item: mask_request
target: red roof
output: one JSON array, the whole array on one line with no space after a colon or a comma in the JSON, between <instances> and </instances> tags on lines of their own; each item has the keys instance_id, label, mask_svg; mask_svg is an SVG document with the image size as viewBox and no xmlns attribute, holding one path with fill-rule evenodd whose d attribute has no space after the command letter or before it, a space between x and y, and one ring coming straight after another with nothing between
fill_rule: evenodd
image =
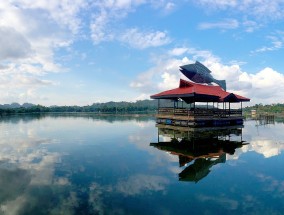
<instances>
[{"instance_id":1,"label":"red roof","mask_svg":"<svg viewBox=\"0 0 284 215\"><path fill-rule=\"evenodd\" d=\"M219 86L218 86L199 84L181 79L180 78L180 83L179 87L171 90L164 91L160 93L151 96L152 99L176 99L180 98L184 100L184 101L188 103L193 102L239 102L250 101L250 99L236 94L225 91Z\"/></svg>"}]
</instances>

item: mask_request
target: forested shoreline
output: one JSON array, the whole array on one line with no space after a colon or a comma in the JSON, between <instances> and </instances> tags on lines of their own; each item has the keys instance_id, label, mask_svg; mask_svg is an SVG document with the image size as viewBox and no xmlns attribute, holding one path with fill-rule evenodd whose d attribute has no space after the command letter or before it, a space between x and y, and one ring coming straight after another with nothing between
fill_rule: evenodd
<instances>
[{"instance_id":1,"label":"forested shoreline","mask_svg":"<svg viewBox=\"0 0 284 215\"><path fill-rule=\"evenodd\" d=\"M125 113L152 112L156 111L157 107L157 100L140 100L135 102L113 102L99 103L95 103L91 105L83 106L49 106L49 107L41 105L34 105L29 103L25 103L22 105L15 103L10 104L0 105L0 114L8 114L31 113L59 113L70 112L70 113L74 112L107 113Z\"/></svg>"},{"instance_id":2,"label":"forested shoreline","mask_svg":"<svg viewBox=\"0 0 284 215\"><path fill-rule=\"evenodd\" d=\"M158 106L157 100L140 100L135 102L117 102L93 103L92 105L82 106L76 106L78 105L70 106L50 106L36 105L29 103L25 103L21 105L17 103L8 104L0 105L0 114L7 114L30 113L62 113L67 112L72 113L76 112L97 113L141 113L139 112L148 113L152 113L156 111ZM271 104L267 105L259 104L243 108L243 112L250 114L251 110L255 110L259 113L267 113L284 114L284 104L277 103L279 104Z\"/></svg>"}]
</instances>

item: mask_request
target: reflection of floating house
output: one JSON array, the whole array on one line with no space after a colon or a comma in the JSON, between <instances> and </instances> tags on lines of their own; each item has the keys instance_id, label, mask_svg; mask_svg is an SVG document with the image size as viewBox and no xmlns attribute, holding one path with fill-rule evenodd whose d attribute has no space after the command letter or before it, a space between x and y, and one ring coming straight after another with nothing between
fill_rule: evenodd
<instances>
[{"instance_id":1,"label":"reflection of floating house","mask_svg":"<svg viewBox=\"0 0 284 215\"><path fill-rule=\"evenodd\" d=\"M181 67L181 72L187 76L192 81L188 81L181 79L178 88L161 92L150 97L153 99L158 99L158 113L156 116L158 124L174 125L194 127L210 127L219 126L238 125L243 124L242 107L242 102L247 102L251 99L226 91L222 88L226 88L225 81L220 81L215 79L210 75L211 71L199 62L187 65ZM231 105L233 103L240 103L241 107L237 109L233 109ZM212 83L220 84L220 86L212 85ZM165 102L165 100L171 101L173 102Z\"/></svg>"},{"instance_id":2,"label":"reflection of floating house","mask_svg":"<svg viewBox=\"0 0 284 215\"><path fill-rule=\"evenodd\" d=\"M158 143L150 143L150 145L160 150L165 151L173 155L178 156L180 168L181 167L188 165L184 170L179 173L179 181L192 181L197 182L208 175L211 167L219 163L226 163L226 154L234 154L236 149L241 147L245 144L242 140L242 132L241 128L228 129L207 131L201 131L201 130L192 132L192 131L185 132L185 131L176 130L165 128L159 128L158 133ZM239 136L238 140L232 140L232 136L238 137ZM170 141L164 141L164 140L170 138Z\"/></svg>"}]
</instances>

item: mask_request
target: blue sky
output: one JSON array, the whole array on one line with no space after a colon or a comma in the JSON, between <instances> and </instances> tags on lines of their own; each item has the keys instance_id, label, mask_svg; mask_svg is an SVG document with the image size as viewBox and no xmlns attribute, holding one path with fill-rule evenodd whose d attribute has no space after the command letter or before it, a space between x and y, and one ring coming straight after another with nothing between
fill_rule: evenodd
<instances>
[{"instance_id":1,"label":"blue sky","mask_svg":"<svg viewBox=\"0 0 284 215\"><path fill-rule=\"evenodd\" d=\"M118 101L132 101L149 98L149 95L178 86L178 80L182 77L178 67L197 60L203 63L212 71L215 79L227 79L227 90L252 98L251 103L283 103L284 81L284 63L283 59L284 35L284 0L202 0L198 1L184 0L104 0L67 0L63 1L53 0L12 0L0 2L0 48L0 104L15 102L23 103L28 102L45 105L87 105L95 102Z\"/></svg>"}]
</instances>

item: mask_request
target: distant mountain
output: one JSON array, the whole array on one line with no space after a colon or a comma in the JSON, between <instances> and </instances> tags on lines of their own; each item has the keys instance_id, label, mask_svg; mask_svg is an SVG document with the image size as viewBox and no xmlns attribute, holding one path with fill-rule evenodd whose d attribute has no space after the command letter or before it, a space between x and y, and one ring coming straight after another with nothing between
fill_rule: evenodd
<instances>
[{"instance_id":1,"label":"distant mountain","mask_svg":"<svg viewBox=\"0 0 284 215\"><path fill-rule=\"evenodd\" d=\"M107 113L132 113L151 112L156 111L157 107L157 100L140 100L135 102L115 102L95 103L91 105L83 106L76 106L78 105L70 106L52 106L48 107L40 105L36 105L28 103L24 103L23 105L16 103L0 105L0 114L27 113L55 112L84 112Z\"/></svg>"},{"instance_id":2,"label":"distant mountain","mask_svg":"<svg viewBox=\"0 0 284 215\"><path fill-rule=\"evenodd\" d=\"M22 105L21 105L18 103L13 103L9 104L6 104L0 105L0 108L3 109L19 108L23 107L24 108L29 108L35 106L34 104L29 103L25 103Z\"/></svg>"},{"instance_id":3,"label":"distant mountain","mask_svg":"<svg viewBox=\"0 0 284 215\"><path fill-rule=\"evenodd\" d=\"M27 108L29 108L35 106L34 104L30 103L26 103L22 104L22 107Z\"/></svg>"}]
</instances>

